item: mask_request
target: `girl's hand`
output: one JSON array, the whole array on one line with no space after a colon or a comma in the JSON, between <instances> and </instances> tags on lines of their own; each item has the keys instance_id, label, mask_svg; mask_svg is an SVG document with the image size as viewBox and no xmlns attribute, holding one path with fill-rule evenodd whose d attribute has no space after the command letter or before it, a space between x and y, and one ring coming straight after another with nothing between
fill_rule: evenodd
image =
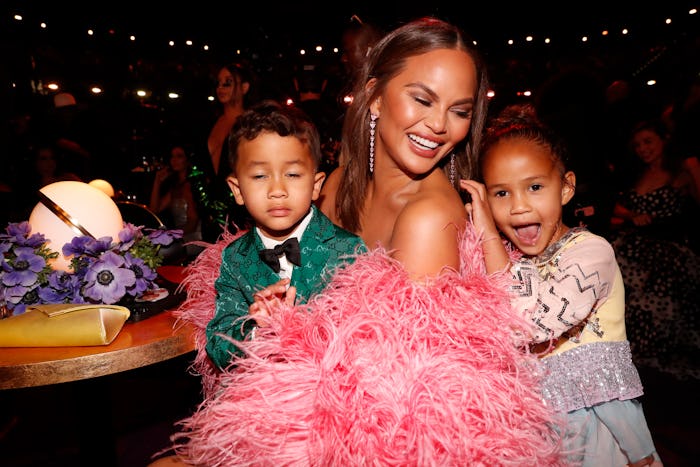
<instances>
[{"instance_id":1,"label":"girl's hand","mask_svg":"<svg viewBox=\"0 0 700 467\"><path fill-rule=\"evenodd\" d=\"M502 241L487 200L486 190L484 185L473 180L460 180L460 186L468 192L471 196L471 202L466 204L465 207L476 232L481 234L481 244L483 249L486 272L489 274L502 271L510 266L510 260L509 255Z\"/></svg>"},{"instance_id":2,"label":"girl's hand","mask_svg":"<svg viewBox=\"0 0 700 467\"><path fill-rule=\"evenodd\" d=\"M290 279L282 279L276 283L269 286L254 294L254 301L249 308L249 314L254 317L259 326L263 327L269 323L269 319L281 304L289 306L293 306L296 298L296 288L293 286L289 286Z\"/></svg>"},{"instance_id":3,"label":"girl's hand","mask_svg":"<svg viewBox=\"0 0 700 467\"><path fill-rule=\"evenodd\" d=\"M471 197L471 202L464 205L468 215L477 232L481 232L484 238L499 237L499 233L495 224L487 199L486 190L484 185L473 180L460 180L460 187L467 191Z\"/></svg>"}]
</instances>

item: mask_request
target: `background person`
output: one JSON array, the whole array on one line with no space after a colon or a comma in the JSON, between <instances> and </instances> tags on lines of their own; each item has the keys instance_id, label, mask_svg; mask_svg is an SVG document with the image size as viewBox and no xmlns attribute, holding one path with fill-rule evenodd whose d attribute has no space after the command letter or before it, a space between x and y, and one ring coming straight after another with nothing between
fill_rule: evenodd
<instances>
[{"instance_id":1,"label":"background person","mask_svg":"<svg viewBox=\"0 0 700 467\"><path fill-rule=\"evenodd\" d=\"M149 205L149 209L159 217L169 229L183 229L183 243L202 240L202 233L201 229L202 223L194 197L190 181L188 177L191 169L191 163L185 148L183 145L176 144L171 147L167 165L156 172L153 182ZM202 248L192 245L186 245L187 255L191 259Z\"/></svg>"},{"instance_id":2,"label":"background person","mask_svg":"<svg viewBox=\"0 0 700 467\"><path fill-rule=\"evenodd\" d=\"M247 227L248 217L246 210L236 204L226 182L230 170L228 164L228 136L234 124L250 103L255 101L254 74L247 64L240 62L234 62L222 66L218 71L216 79L216 97L221 107L207 138L207 162L201 161L200 173L194 178L195 192L203 216L202 235L206 241L213 242L218 238L224 228L234 231Z\"/></svg>"},{"instance_id":3,"label":"background person","mask_svg":"<svg viewBox=\"0 0 700 467\"><path fill-rule=\"evenodd\" d=\"M21 184L14 181L15 189L18 194L16 198L21 207L19 216L21 220L27 220L36 204L40 202L37 192L43 187L52 183L63 181L84 181L76 174L65 169L65 166L54 144L47 142L40 142L31 149L31 158L29 165L24 173L25 177Z\"/></svg>"},{"instance_id":4,"label":"background person","mask_svg":"<svg viewBox=\"0 0 700 467\"><path fill-rule=\"evenodd\" d=\"M635 159L633 164L625 168L629 181L622 189L615 205L611 238L625 282L628 332L633 354L638 365L648 366L680 376L697 375L700 338L698 331L698 318L700 314L700 262L697 252L693 248L693 240L697 235L693 224L698 207L694 194L695 186L693 177L679 158L669 150L671 141L664 125L657 120L639 122L630 133L630 145Z\"/></svg>"},{"instance_id":5,"label":"background person","mask_svg":"<svg viewBox=\"0 0 700 467\"><path fill-rule=\"evenodd\" d=\"M53 145L55 153L60 153L66 169L74 173L84 180L90 180L93 174L94 156L91 149L91 142L95 136L96 129L88 114L88 107L79 104L73 94L66 92L62 92L53 95L53 106L37 118L37 130L39 135Z\"/></svg>"}]
</instances>

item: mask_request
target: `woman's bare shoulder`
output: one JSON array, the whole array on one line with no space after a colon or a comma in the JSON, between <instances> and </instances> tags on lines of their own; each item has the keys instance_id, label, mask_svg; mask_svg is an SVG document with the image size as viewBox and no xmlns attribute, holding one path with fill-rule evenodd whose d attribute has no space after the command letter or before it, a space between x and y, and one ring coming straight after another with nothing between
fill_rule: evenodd
<instances>
[{"instance_id":1,"label":"woman's bare shoulder","mask_svg":"<svg viewBox=\"0 0 700 467\"><path fill-rule=\"evenodd\" d=\"M406 268L413 277L433 276L439 274L444 267L459 268L459 256L458 233L466 224L466 211L457 192L450 187L451 191L439 190L428 190L416 195L406 204L397 218L392 235L391 247L394 251L393 256L404 264Z\"/></svg>"},{"instance_id":2,"label":"woman's bare shoulder","mask_svg":"<svg viewBox=\"0 0 700 467\"><path fill-rule=\"evenodd\" d=\"M401 219L411 223L412 225L425 224L428 226L443 226L452 222L460 225L467 217L464 205L458 193L450 187L449 190L441 189L433 189L425 190L414 195L405 206L400 216Z\"/></svg>"}]
</instances>

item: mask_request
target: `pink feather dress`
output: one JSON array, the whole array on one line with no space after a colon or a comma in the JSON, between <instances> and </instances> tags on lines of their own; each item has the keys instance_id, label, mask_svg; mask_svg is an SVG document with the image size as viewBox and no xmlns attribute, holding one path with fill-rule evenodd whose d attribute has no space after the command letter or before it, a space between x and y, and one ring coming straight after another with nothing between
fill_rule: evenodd
<instances>
[{"instance_id":1,"label":"pink feather dress","mask_svg":"<svg viewBox=\"0 0 700 467\"><path fill-rule=\"evenodd\" d=\"M564 465L554 412L544 404L537 388L540 374L537 358L526 350L530 323L513 312L507 292L508 275L486 275L479 239L470 227L461 238L461 271L447 270L429 285L412 282L401 265L380 248L357 258L355 263L337 273L327 289L302 306L282 308L269 327L259 328L254 340L240 343L248 357L237 359L229 369L219 373L207 358L205 350L205 325L214 314L215 294L213 285L220 263L222 249L235 237L228 233L200 254L190 267L184 283L188 296L176 312L180 321L195 324L197 353L191 370L202 376L204 400L192 416L180 421L172 439L174 452L188 464L211 466L416 466L447 465L493 466Z\"/></svg>"}]
</instances>

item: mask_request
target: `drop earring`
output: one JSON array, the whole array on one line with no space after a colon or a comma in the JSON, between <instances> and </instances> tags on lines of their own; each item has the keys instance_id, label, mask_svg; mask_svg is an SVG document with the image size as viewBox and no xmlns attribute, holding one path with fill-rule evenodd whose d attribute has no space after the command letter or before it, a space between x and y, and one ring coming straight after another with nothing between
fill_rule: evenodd
<instances>
[{"instance_id":1,"label":"drop earring","mask_svg":"<svg viewBox=\"0 0 700 467\"><path fill-rule=\"evenodd\" d=\"M453 151L450 156L450 163L449 176L450 182L454 187L456 175L456 170L455 155Z\"/></svg>"},{"instance_id":2,"label":"drop earring","mask_svg":"<svg viewBox=\"0 0 700 467\"><path fill-rule=\"evenodd\" d=\"M374 157L375 139L375 135L376 121L378 116L374 114L370 114L370 120L369 124L370 128L369 156L369 169L370 173L373 173L374 165Z\"/></svg>"}]
</instances>

